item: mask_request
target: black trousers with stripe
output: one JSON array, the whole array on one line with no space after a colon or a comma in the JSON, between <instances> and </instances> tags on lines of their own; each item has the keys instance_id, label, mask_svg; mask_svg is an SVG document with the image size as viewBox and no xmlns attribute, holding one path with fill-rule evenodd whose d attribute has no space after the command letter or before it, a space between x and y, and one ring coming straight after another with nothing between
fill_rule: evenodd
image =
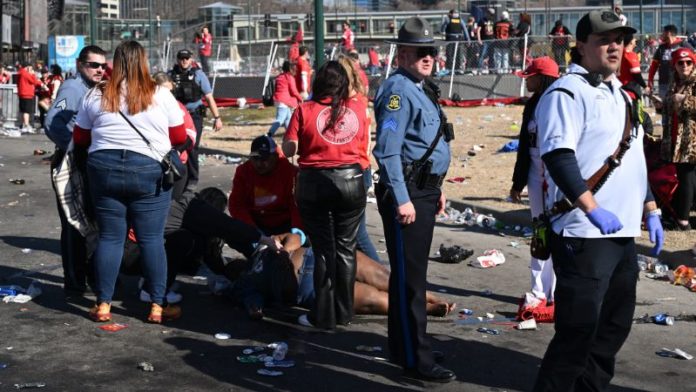
<instances>
[{"instance_id":1,"label":"black trousers with stripe","mask_svg":"<svg viewBox=\"0 0 696 392\"><path fill-rule=\"evenodd\" d=\"M376 187L378 207L383 223L385 236L391 268L389 287L388 335L391 360L406 369L417 369L428 372L434 364L431 348L426 336L427 319L426 310L426 283L428 260L437 210L437 204L442 191L436 187L427 187L421 190L414 186L408 185L409 194L416 211L416 218L414 223L402 226L396 219L397 204L385 185L379 183Z\"/></svg>"},{"instance_id":2,"label":"black trousers with stripe","mask_svg":"<svg viewBox=\"0 0 696 392\"><path fill-rule=\"evenodd\" d=\"M628 336L631 328L635 307L638 270L634 238L575 238L559 236L554 233L551 239L553 262L557 280L555 292L555 334L548 347L542 362L534 388L534 392L589 391L602 391L607 389L614 373L616 355Z\"/></svg>"}]
</instances>

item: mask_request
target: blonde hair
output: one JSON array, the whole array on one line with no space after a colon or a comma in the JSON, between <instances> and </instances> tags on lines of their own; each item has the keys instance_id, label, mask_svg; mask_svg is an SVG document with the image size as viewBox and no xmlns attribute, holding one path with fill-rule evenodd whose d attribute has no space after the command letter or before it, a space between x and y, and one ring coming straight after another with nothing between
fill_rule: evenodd
<instances>
[{"instance_id":1,"label":"blonde hair","mask_svg":"<svg viewBox=\"0 0 696 392\"><path fill-rule=\"evenodd\" d=\"M354 61L350 58L344 55L340 55L338 59L339 64L343 67L346 72L348 76L349 84L349 90L362 95L366 95L366 86L364 86L362 82Z\"/></svg>"}]
</instances>

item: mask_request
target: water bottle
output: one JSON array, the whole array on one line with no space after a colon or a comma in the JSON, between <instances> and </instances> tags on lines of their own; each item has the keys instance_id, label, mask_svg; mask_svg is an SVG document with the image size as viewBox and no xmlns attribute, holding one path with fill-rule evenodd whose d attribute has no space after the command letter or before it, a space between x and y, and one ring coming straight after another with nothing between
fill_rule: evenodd
<instances>
[{"instance_id":1,"label":"water bottle","mask_svg":"<svg viewBox=\"0 0 696 392\"><path fill-rule=\"evenodd\" d=\"M655 263L653 266L653 271L657 274L666 274L669 270L668 264L667 266L666 264L659 262L655 262Z\"/></svg>"},{"instance_id":2,"label":"water bottle","mask_svg":"<svg viewBox=\"0 0 696 392\"><path fill-rule=\"evenodd\" d=\"M283 361L288 351L288 347L287 343L283 342L277 342L275 343L271 343L268 347L274 350L272 356L273 360L276 361Z\"/></svg>"},{"instance_id":3,"label":"water bottle","mask_svg":"<svg viewBox=\"0 0 696 392\"><path fill-rule=\"evenodd\" d=\"M496 220L494 217L481 214L479 214L476 218L476 224L481 227L492 227L496 224Z\"/></svg>"}]
</instances>

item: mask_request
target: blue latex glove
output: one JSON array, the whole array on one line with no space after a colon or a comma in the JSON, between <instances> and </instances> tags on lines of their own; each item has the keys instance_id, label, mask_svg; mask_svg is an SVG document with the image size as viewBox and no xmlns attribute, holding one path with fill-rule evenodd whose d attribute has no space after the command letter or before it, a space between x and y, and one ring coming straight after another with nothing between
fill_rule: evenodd
<instances>
[{"instance_id":1,"label":"blue latex glove","mask_svg":"<svg viewBox=\"0 0 696 392\"><path fill-rule=\"evenodd\" d=\"M588 217L588 218L593 225L598 228L603 235L616 233L623 228L623 226L617 217L611 212L600 207L597 207L585 215Z\"/></svg>"},{"instance_id":2,"label":"blue latex glove","mask_svg":"<svg viewBox=\"0 0 696 392\"><path fill-rule=\"evenodd\" d=\"M664 233L660 218L658 215L649 215L646 220L646 227L649 234L650 242L656 244L652 250L652 256L657 256L662 249L664 242Z\"/></svg>"}]
</instances>

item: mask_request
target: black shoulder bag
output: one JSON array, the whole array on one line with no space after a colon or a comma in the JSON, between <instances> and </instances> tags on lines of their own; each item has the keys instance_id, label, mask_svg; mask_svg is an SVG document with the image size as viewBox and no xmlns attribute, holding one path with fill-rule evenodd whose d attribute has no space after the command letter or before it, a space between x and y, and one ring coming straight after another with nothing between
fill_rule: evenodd
<instances>
[{"instance_id":1,"label":"black shoulder bag","mask_svg":"<svg viewBox=\"0 0 696 392\"><path fill-rule=\"evenodd\" d=\"M172 147L162 158L160 162L163 171L162 182L162 186L165 188L169 188L178 180L184 176L186 168L180 158L178 150ZM149 141L132 123L121 110L119 113L124 119L139 135L150 149L156 152Z\"/></svg>"}]
</instances>

